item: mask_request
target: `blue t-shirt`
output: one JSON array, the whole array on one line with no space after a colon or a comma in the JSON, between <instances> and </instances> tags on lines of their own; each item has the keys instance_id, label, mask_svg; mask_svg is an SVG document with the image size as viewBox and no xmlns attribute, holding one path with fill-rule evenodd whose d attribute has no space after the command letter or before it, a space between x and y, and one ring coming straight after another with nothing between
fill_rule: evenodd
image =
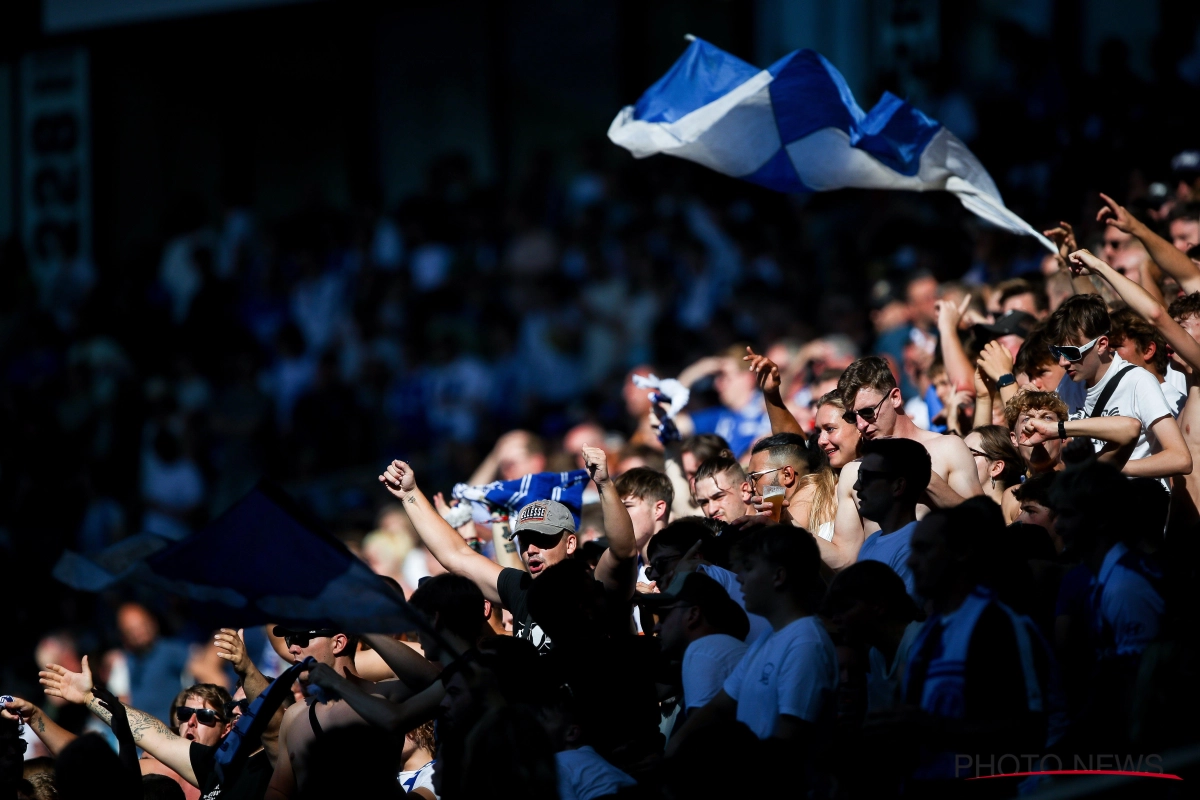
<instances>
[{"instance_id":1,"label":"blue t-shirt","mask_svg":"<svg viewBox=\"0 0 1200 800\"><path fill-rule=\"evenodd\" d=\"M691 414L695 433L715 433L727 441L735 457L739 457L750 448L754 441L771 434L770 421L764 404L760 397L755 401L750 403L741 410L734 411L722 406L700 410Z\"/></svg>"},{"instance_id":2,"label":"blue t-shirt","mask_svg":"<svg viewBox=\"0 0 1200 800\"><path fill-rule=\"evenodd\" d=\"M878 531L867 537L860 549L857 561L873 560L881 562L891 567L904 581L908 593L920 606L923 602L916 593L913 575L907 564L912 535L918 522L914 521L886 535Z\"/></svg>"}]
</instances>

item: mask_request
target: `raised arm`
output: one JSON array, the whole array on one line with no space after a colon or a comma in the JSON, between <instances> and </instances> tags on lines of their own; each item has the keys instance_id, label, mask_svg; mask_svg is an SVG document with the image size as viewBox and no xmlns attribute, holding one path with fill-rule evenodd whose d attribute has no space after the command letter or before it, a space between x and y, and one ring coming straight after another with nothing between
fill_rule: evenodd
<instances>
[{"instance_id":1,"label":"raised arm","mask_svg":"<svg viewBox=\"0 0 1200 800\"><path fill-rule=\"evenodd\" d=\"M1097 221L1135 237L1143 244L1152 260L1165 272L1176 280L1185 293L1200 291L1200 271L1187 255L1156 233L1108 196L1101 192L1100 197L1105 204L1097 214Z\"/></svg>"},{"instance_id":2,"label":"raised arm","mask_svg":"<svg viewBox=\"0 0 1200 800\"><path fill-rule=\"evenodd\" d=\"M749 362L749 369L758 375L758 383L763 395L773 434L788 432L795 433L807 438L805 433L796 419L786 407L781 392L781 379L778 366L765 356L755 354L751 348L747 347L747 354L742 360Z\"/></svg>"},{"instance_id":3,"label":"raised arm","mask_svg":"<svg viewBox=\"0 0 1200 800\"><path fill-rule=\"evenodd\" d=\"M990 380L992 384L998 386L1000 379L1006 375L1014 378L1013 382L1007 382L1005 386L998 388L1001 404L1005 404L1017 394L1018 390L1013 374L1014 360L1009 350L997 341L993 340L985 344L979 356L977 369L982 371ZM984 423L977 419L975 424L990 424L990 416Z\"/></svg>"},{"instance_id":4,"label":"raised arm","mask_svg":"<svg viewBox=\"0 0 1200 800\"><path fill-rule=\"evenodd\" d=\"M633 596L637 574L636 560L637 548L633 525L629 513L609 476L606 455L602 449L584 445L582 451L585 465L598 489L605 531L609 544L596 567L595 576L609 591L629 599Z\"/></svg>"},{"instance_id":5,"label":"raised arm","mask_svg":"<svg viewBox=\"0 0 1200 800\"><path fill-rule=\"evenodd\" d=\"M195 787L198 783L190 759L190 742L171 731L160 721L151 715L126 705L125 708L134 742L141 748L169 767ZM59 697L70 703L83 704L95 715L108 725L112 723L112 715L96 698L92 691L93 686L91 673L85 656L81 673L75 673L59 665L51 664L38 674L48 696Z\"/></svg>"},{"instance_id":6,"label":"raised arm","mask_svg":"<svg viewBox=\"0 0 1200 800\"><path fill-rule=\"evenodd\" d=\"M436 716L445 691L441 681L436 680L422 691L402 702L397 703L367 692L355 682L346 678L327 665L319 664L308 673L308 682L332 692L342 699L368 723L402 735Z\"/></svg>"},{"instance_id":7,"label":"raised arm","mask_svg":"<svg viewBox=\"0 0 1200 800\"><path fill-rule=\"evenodd\" d=\"M1068 437L1087 437L1100 440L1122 447L1136 442L1141 432L1141 422L1136 418L1120 416L1103 416L1063 421L1063 428ZM1031 446L1059 438L1058 424L1045 419L1023 416L1018 437L1020 445Z\"/></svg>"},{"instance_id":8,"label":"raised arm","mask_svg":"<svg viewBox=\"0 0 1200 800\"><path fill-rule=\"evenodd\" d=\"M939 300L936 305L938 331L943 360L951 385L957 390L973 390L974 386L973 374L974 370L960 340L958 333L958 325L970 302L972 296L967 294L958 306L944 300Z\"/></svg>"},{"instance_id":9,"label":"raised arm","mask_svg":"<svg viewBox=\"0 0 1200 800\"><path fill-rule=\"evenodd\" d=\"M439 668L431 662L417 653L412 647L385 634L365 634L363 638L368 642L384 662L394 673L398 679L415 692L423 690L436 680L440 672Z\"/></svg>"},{"instance_id":10,"label":"raised arm","mask_svg":"<svg viewBox=\"0 0 1200 800\"><path fill-rule=\"evenodd\" d=\"M1084 273L1097 275L1109 283L1123 300L1137 313L1155 326L1175 352L1194 369L1200 369L1200 345L1171 317L1163 306L1155 301L1142 287L1115 270L1109 265L1086 250L1079 250L1070 254L1071 269Z\"/></svg>"},{"instance_id":11,"label":"raised arm","mask_svg":"<svg viewBox=\"0 0 1200 800\"><path fill-rule=\"evenodd\" d=\"M222 628L214 636L214 642L219 657L229 662L237 675L249 701L252 702L268 687L270 683L253 662L246 649L243 629L235 630Z\"/></svg>"},{"instance_id":12,"label":"raised arm","mask_svg":"<svg viewBox=\"0 0 1200 800\"><path fill-rule=\"evenodd\" d=\"M57 757L66 746L76 739L76 735L63 728L45 715L41 708L28 701L18 697L13 697L13 701L0 706L0 717L8 719L19 719L29 726L53 756Z\"/></svg>"},{"instance_id":13,"label":"raised arm","mask_svg":"<svg viewBox=\"0 0 1200 800\"><path fill-rule=\"evenodd\" d=\"M829 542L818 536L814 536L824 563L832 570L839 570L855 562L860 548L866 537L863 521L859 513L853 486L857 480L860 462L855 461L848 464L843 468L838 481L837 492L838 501L833 539Z\"/></svg>"},{"instance_id":14,"label":"raised arm","mask_svg":"<svg viewBox=\"0 0 1200 800\"><path fill-rule=\"evenodd\" d=\"M486 598L495 603L501 602L497 587L497 581L502 568L494 562L471 549L467 542L440 516L432 504L416 485L413 470L406 462L396 460L391 463L379 480L395 498L400 499L419 537L438 562L450 572L470 579L478 586Z\"/></svg>"}]
</instances>

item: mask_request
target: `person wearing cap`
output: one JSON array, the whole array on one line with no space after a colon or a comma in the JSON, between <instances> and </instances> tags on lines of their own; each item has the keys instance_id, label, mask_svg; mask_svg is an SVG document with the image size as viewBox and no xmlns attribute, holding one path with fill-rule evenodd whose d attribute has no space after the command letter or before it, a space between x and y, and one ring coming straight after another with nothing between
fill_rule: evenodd
<instances>
[{"instance_id":1,"label":"person wearing cap","mask_svg":"<svg viewBox=\"0 0 1200 800\"><path fill-rule=\"evenodd\" d=\"M653 632L659 638L663 654L673 661L682 659L682 678L683 708L687 711L704 706L720 692L725 680L732 672L747 650L746 637L750 628L747 614L714 579L702 573L694 572L680 576L664 593L642 595L640 603L658 618Z\"/></svg>"},{"instance_id":2,"label":"person wearing cap","mask_svg":"<svg viewBox=\"0 0 1200 800\"><path fill-rule=\"evenodd\" d=\"M531 583L548 568L570 557L576 549L577 537L573 515L566 506L554 500L537 500L521 508L512 520L512 536L525 569L503 567L473 550L461 536L447 524L417 485L412 467L403 461L395 460L378 479L393 496L401 500L421 541L448 572L466 577L475 583L490 602L502 604L513 616L515 635L530 641L544 654L552 645L549 638L529 613L527 595ZM585 464L598 490L609 546L596 566L595 577L612 597L631 601L635 589L637 547L632 521L620 495L609 475L606 455L602 449L585 445L582 451Z\"/></svg>"}]
</instances>

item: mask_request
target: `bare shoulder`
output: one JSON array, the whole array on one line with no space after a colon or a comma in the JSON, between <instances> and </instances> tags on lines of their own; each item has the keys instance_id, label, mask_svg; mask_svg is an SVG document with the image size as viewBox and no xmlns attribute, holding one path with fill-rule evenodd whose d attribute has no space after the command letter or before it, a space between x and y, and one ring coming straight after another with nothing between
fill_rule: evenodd
<instances>
[{"instance_id":1,"label":"bare shoulder","mask_svg":"<svg viewBox=\"0 0 1200 800\"><path fill-rule=\"evenodd\" d=\"M923 431L924 436L919 440L926 448L935 462L940 458L945 459L970 458L970 452L962 438L951 434L941 434L933 432Z\"/></svg>"},{"instance_id":2,"label":"bare shoulder","mask_svg":"<svg viewBox=\"0 0 1200 800\"><path fill-rule=\"evenodd\" d=\"M297 718L303 718L307 711L308 707L306 703L295 703L285 711L280 724L280 736L285 737Z\"/></svg>"}]
</instances>

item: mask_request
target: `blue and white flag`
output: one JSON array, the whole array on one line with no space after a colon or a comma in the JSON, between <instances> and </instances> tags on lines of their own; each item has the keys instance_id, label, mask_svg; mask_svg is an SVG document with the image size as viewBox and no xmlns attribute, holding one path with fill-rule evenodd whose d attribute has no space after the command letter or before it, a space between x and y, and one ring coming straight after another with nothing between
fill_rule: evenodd
<instances>
[{"instance_id":1,"label":"blue and white flag","mask_svg":"<svg viewBox=\"0 0 1200 800\"><path fill-rule=\"evenodd\" d=\"M484 523L490 522L492 510L514 513L526 504L539 500L554 500L563 504L571 511L578 529L584 488L588 479L588 473L585 469L558 473L539 473L527 475L519 479L505 482L497 481L481 486L472 486L461 483L453 486L452 497L471 502L474 518L477 522Z\"/></svg>"},{"instance_id":2,"label":"blue and white flag","mask_svg":"<svg viewBox=\"0 0 1200 800\"><path fill-rule=\"evenodd\" d=\"M88 558L68 551L55 566L54 576L67 585L86 591L100 591L123 580L193 600L195 615L217 625L236 628L269 623L304 629L331 627L354 633L411 631L426 625L397 591L317 524L281 489L264 481L201 531L178 542L142 533Z\"/></svg>"},{"instance_id":3,"label":"blue and white flag","mask_svg":"<svg viewBox=\"0 0 1200 800\"><path fill-rule=\"evenodd\" d=\"M609 127L608 138L640 158L661 153L694 161L718 172L782 192L814 192L848 188L952 191L967 209L998 228L1036 237L1053 252L1058 252L1052 243L1005 206L990 175L968 148L942 125L888 92L869 112L862 112L840 72L813 49L796 50L762 71L701 39L694 39L683 55L635 104L622 109Z\"/></svg>"}]
</instances>

